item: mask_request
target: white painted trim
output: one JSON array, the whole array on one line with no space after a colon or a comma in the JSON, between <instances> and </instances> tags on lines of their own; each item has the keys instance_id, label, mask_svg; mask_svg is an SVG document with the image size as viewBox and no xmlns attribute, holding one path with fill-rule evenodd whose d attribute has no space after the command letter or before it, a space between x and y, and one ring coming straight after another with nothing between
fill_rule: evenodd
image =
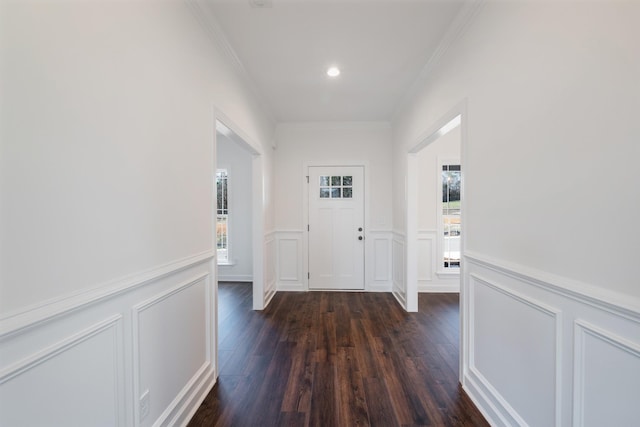
<instances>
[{"instance_id":1,"label":"white painted trim","mask_svg":"<svg viewBox=\"0 0 640 427\"><path fill-rule=\"evenodd\" d=\"M249 75L244 65L235 51L229 42L224 32L214 16L207 1L199 0L182 0L188 5L197 21L199 22L203 29L211 38L217 48L219 48L231 66L241 78L257 101L270 123L275 125L275 120L272 109L263 97L262 92L258 90L254 81ZM272 142L272 147L275 148L275 138Z\"/></svg>"},{"instance_id":2,"label":"white painted trim","mask_svg":"<svg viewBox=\"0 0 640 427\"><path fill-rule=\"evenodd\" d=\"M544 303L536 299L517 291L512 290L478 274L472 273L469 277L477 282L493 289L508 297L526 305L554 319L555 329L555 359L554 363L555 369L555 394L554 398L555 408L555 422L558 427L562 422L562 319L562 311L558 308ZM475 363L473 349L470 349L469 365L469 369L478 373ZM475 338L475 328L473 322L471 322L471 328L468 333ZM472 286L470 298L473 297L474 289ZM473 306L472 299L470 299L470 305Z\"/></svg>"},{"instance_id":3,"label":"white painted trim","mask_svg":"<svg viewBox=\"0 0 640 427\"><path fill-rule=\"evenodd\" d=\"M198 369L194 375L155 421L153 426L172 426L177 425L181 418L183 422L188 423L189 419L184 416L184 411L193 400L199 388L206 384L207 388L209 382L213 382L214 379L210 361L205 361L202 366Z\"/></svg>"},{"instance_id":4,"label":"white painted trim","mask_svg":"<svg viewBox=\"0 0 640 427\"><path fill-rule=\"evenodd\" d=\"M392 293L395 298L402 308L406 310L406 301L404 297L404 294L395 289L395 287Z\"/></svg>"},{"instance_id":5,"label":"white painted trim","mask_svg":"<svg viewBox=\"0 0 640 427\"><path fill-rule=\"evenodd\" d=\"M55 318L84 308L88 306L116 296L142 286L211 260L215 258L215 252L211 250L206 251L140 272L104 283L93 288L72 293L30 306L8 314L0 318L0 339L25 329L33 327Z\"/></svg>"},{"instance_id":6,"label":"white painted trim","mask_svg":"<svg viewBox=\"0 0 640 427\"><path fill-rule=\"evenodd\" d=\"M475 386L476 390L482 390L482 394L486 401L487 402L491 402L490 406L498 415L502 422L503 420L505 426L528 426L528 425L515 410L482 374L474 367L470 365L469 369L469 373L471 377L471 381ZM505 416L509 417L508 421ZM497 404L500 408L496 407Z\"/></svg>"},{"instance_id":7,"label":"white painted trim","mask_svg":"<svg viewBox=\"0 0 640 427\"><path fill-rule=\"evenodd\" d=\"M277 291L277 246L276 248L277 241L276 239L277 235L274 230L265 234L264 245L265 274L264 279L266 292L268 295ZM272 295L267 297L268 303L274 295Z\"/></svg>"},{"instance_id":8,"label":"white painted trim","mask_svg":"<svg viewBox=\"0 0 640 427\"><path fill-rule=\"evenodd\" d=\"M219 273L218 276L218 281L227 282L252 282L254 276L250 275L239 275L229 274L227 275Z\"/></svg>"},{"instance_id":9,"label":"white painted trim","mask_svg":"<svg viewBox=\"0 0 640 427\"><path fill-rule=\"evenodd\" d=\"M114 336L113 345L113 352L115 363L113 396L115 405L114 410L114 417L117 421L117 425L126 425L126 411L125 368L122 326L123 316L119 314L115 314L76 333L55 343L0 370L0 385L4 384L21 375L64 353L94 337L106 331L112 330Z\"/></svg>"},{"instance_id":10,"label":"white painted trim","mask_svg":"<svg viewBox=\"0 0 640 427\"><path fill-rule=\"evenodd\" d=\"M268 295L265 289L265 246L264 223L265 219L264 192L264 156L260 155L254 157L252 163L252 207L253 213L252 217L253 263L253 284L252 288L253 296L253 310L263 310L271 300L272 295Z\"/></svg>"},{"instance_id":11,"label":"white painted trim","mask_svg":"<svg viewBox=\"0 0 640 427\"><path fill-rule=\"evenodd\" d=\"M120 336L117 327L119 327L122 321L122 315L118 314L109 317L91 326L56 343L1 370L0 371L0 385L38 366L56 356L76 346L100 333L110 329L115 328L116 334Z\"/></svg>"},{"instance_id":12,"label":"white painted trim","mask_svg":"<svg viewBox=\"0 0 640 427\"><path fill-rule=\"evenodd\" d=\"M418 284L418 293L460 293L460 288L459 284L448 284L444 283L440 284L436 283L432 283L428 284Z\"/></svg>"},{"instance_id":13,"label":"white painted trim","mask_svg":"<svg viewBox=\"0 0 640 427\"><path fill-rule=\"evenodd\" d=\"M214 369L211 373L204 378L199 387L195 388L189 397L187 398L183 407L190 407L189 412L185 414L182 421L179 425L182 427L186 427L200 407L206 397L216 384L217 376L217 370Z\"/></svg>"},{"instance_id":14,"label":"white painted trim","mask_svg":"<svg viewBox=\"0 0 640 427\"><path fill-rule=\"evenodd\" d=\"M621 350L639 359L640 359L640 345L616 334L599 327L581 319L576 319L574 322L574 373L573 396L573 426L584 426L584 387L585 369L584 365L585 349L585 335L589 335Z\"/></svg>"},{"instance_id":15,"label":"white painted trim","mask_svg":"<svg viewBox=\"0 0 640 427\"><path fill-rule=\"evenodd\" d=\"M309 271L309 232L304 225L309 225L309 182L307 181L310 167L362 167L364 176L364 198L363 202L364 226L364 234L365 242L369 238L370 212L370 205L371 201L370 192L370 162L367 160L331 160L329 161L304 161L302 165L302 177L303 181L302 190L302 216L303 232L302 247L303 269L302 273L303 279L303 285L306 290L309 290L309 281L308 276L303 273ZM364 287L366 290L366 276L367 266L366 261L368 253L367 248L365 243L363 257L363 267L364 271L363 282Z\"/></svg>"},{"instance_id":16,"label":"white painted trim","mask_svg":"<svg viewBox=\"0 0 640 427\"><path fill-rule=\"evenodd\" d=\"M466 261L514 278L554 293L628 319L640 324L640 301L636 298L591 285L582 282L506 261L497 259L471 251L467 251L462 255Z\"/></svg>"},{"instance_id":17,"label":"white painted trim","mask_svg":"<svg viewBox=\"0 0 640 427\"><path fill-rule=\"evenodd\" d=\"M460 115L460 161L462 171L466 163L468 115L468 98L464 98L436 121L411 144L406 156L407 172L405 184L406 192L406 240L409 248L414 247L409 243L417 238L417 160L414 155L440 137L440 129L456 117ZM466 357L468 353L468 332L469 322L466 317L468 302L464 282L464 263L461 258L460 273L460 338L459 379L463 383L467 364ZM463 173L461 179L461 223L466 224L465 174ZM405 269L412 274L407 274L407 280L417 278L417 267L416 262L411 263L408 261L416 259L416 255L407 256ZM466 233L462 232L460 247L461 254L465 254L466 242ZM418 288L416 279L415 286L407 284L406 289L415 289L416 307L417 309L417 296Z\"/></svg>"},{"instance_id":18,"label":"white painted trim","mask_svg":"<svg viewBox=\"0 0 640 427\"><path fill-rule=\"evenodd\" d=\"M370 238L365 243L369 245L369 252L370 262L366 263L368 267L365 273L365 291L372 292L391 292L393 287L393 266L392 251L393 233L389 230L369 230ZM383 255L385 264L383 267L386 272L386 276L377 274L378 260L378 255ZM378 250L382 244L386 252L381 254Z\"/></svg>"},{"instance_id":19,"label":"white painted trim","mask_svg":"<svg viewBox=\"0 0 640 427\"><path fill-rule=\"evenodd\" d=\"M255 141L247 134L222 111L214 106L214 123L223 125L231 131L233 135L227 136L240 146L245 148L253 155L252 166L252 204L253 208L252 225L253 270L252 274L253 310L263 310L272 298L266 295L264 279L265 273L265 249L263 244L265 239L264 226L264 158L260 144ZM213 169L216 170L216 157L214 153L214 162ZM217 145L214 131L214 151Z\"/></svg>"},{"instance_id":20,"label":"white painted trim","mask_svg":"<svg viewBox=\"0 0 640 427\"><path fill-rule=\"evenodd\" d=\"M283 291L306 291L307 289L303 271L304 269L304 263L302 258L304 235L303 230L290 229L286 230L278 230L275 234L275 252L275 289ZM294 276L283 276L281 268L282 260L281 241L292 241L296 242L296 253L294 263L295 263L296 271Z\"/></svg>"},{"instance_id":21,"label":"white painted trim","mask_svg":"<svg viewBox=\"0 0 640 427\"><path fill-rule=\"evenodd\" d=\"M406 252L405 247L405 237L397 233L393 233L391 244L392 270L391 274L392 276L392 293L403 309L406 310L405 269L406 262L405 261ZM402 258L396 263L395 255L396 251L394 245L397 245L399 248L398 252ZM396 280L396 271L400 274L399 280Z\"/></svg>"},{"instance_id":22,"label":"white painted trim","mask_svg":"<svg viewBox=\"0 0 640 427\"><path fill-rule=\"evenodd\" d=\"M435 68L446 55L453 44L458 38L462 36L480 10L485 0L468 0L463 6L451 23L444 34L435 50L428 60L416 79L400 99L393 110L392 117L392 123L396 122L400 114L419 89L425 86L425 83Z\"/></svg>"},{"instance_id":23,"label":"white painted trim","mask_svg":"<svg viewBox=\"0 0 640 427\"><path fill-rule=\"evenodd\" d=\"M469 375L465 375L462 387L478 409L482 414L487 422L492 426L509 427L513 426L504 418L501 412L494 404L492 400L478 384L475 379Z\"/></svg>"},{"instance_id":24,"label":"white painted trim","mask_svg":"<svg viewBox=\"0 0 640 427\"><path fill-rule=\"evenodd\" d=\"M140 395L140 351L139 347L140 341L140 329L139 331L140 316L142 312L174 295L200 283L204 283L206 293L210 273L206 272L195 276L133 306L131 310L132 318L132 339L133 343L132 350L133 402L133 408L135 425L139 425L140 421L140 412L138 403ZM178 399L186 393L183 389L153 425L161 425L164 421L163 416L168 417L175 409L174 405ZM202 370L211 367L214 373L218 370L214 367L211 353L207 345L206 361L195 376L199 376ZM210 306L210 299L205 300L205 313L213 312ZM193 377L188 384L194 381Z\"/></svg>"},{"instance_id":25,"label":"white painted trim","mask_svg":"<svg viewBox=\"0 0 640 427\"><path fill-rule=\"evenodd\" d=\"M407 158L406 197L406 202L405 219L407 238L405 242L405 263L404 267L406 271L405 276L405 309L409 312L417 312L418 310L418 240L418 213L418 157L416 153L408 153Z\"/></svg>"},{"instance_id":26,"label":"white painted trim","mask_svg":"<svg viewBox=\"0 0 640 427\"><path fill-rule=\"evenodd\" d=\"M219 122L232 131L233 135L227 135L228 138L251 153L253 155L262 155L262 149L260 145L237 125L231 118L224 113L221 109L214 107L214 118L216 122Z\"/></svg>"},{"instance_id":27,"label":"white painted trim","mask_svg":"<svg viewBox=\"0 0 640 427\"><path fill-rule=\"evenodd\" d=\"M436 274L440 279L449 276L460 278L460 269L448 268L444 268L444 234L442 200L443 196L442 191L442 169L443 165L461 165L461 159L455 157L437 156L437 165L435 181L436 183L436 194L437 210L436 208L437 224L436 234L435 267ZM461 220L461 226L464 227L465 225ZM462 141L459 142L462 146ZM462 246L461 253L462 255Z\"/></svg>"},{"instance_id":28,"label":"white painted trim","mask_svg":"<svg viewBox=\"0 0 640 427\"><path fill-rule=\"evenodd\" d=\"M230 237L233 233L233 221L234 212L233 201L235 198L233 186L233 171L230 165L218 163L217 154L217 143L218 145L217 134L218 132L216 128L215 149L215 172L213 186L213 194L216 194L213 198L213 212L214 222L213 226L214 234L214 238L213 247L216 248L216 257L218 266L231 266L236 264L233 258L233 247ZM217 172L220 170L225 170L227 174L227 252L227 261L221 261L217 254Z\"/></svg>"}]
</instances>

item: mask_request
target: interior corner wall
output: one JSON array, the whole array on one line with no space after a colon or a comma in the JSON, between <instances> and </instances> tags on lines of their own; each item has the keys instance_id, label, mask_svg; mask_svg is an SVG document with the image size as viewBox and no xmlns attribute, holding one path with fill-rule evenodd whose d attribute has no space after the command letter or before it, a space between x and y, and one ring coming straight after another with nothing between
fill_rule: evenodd
<instances>
[{"instance_id":1,"label":"interior corner wall","mask_svg":"<svg viewBox=\"0 0 640 427\"><path fill-rule=\"evenodd\" d=\"M275 170L274 178L277 243L277 272L279 289L296 290L306 290L306 275L303 271L304 235L307 220L303 218L303 200L305 177L304 165L309 162L326 165L365 162L367 167L369 199L365 201L366 216L369 222L366 234L365 288L372 290L389 290L391 282L390 252L391 248L391 128L387 122L350 122L346 123L319 123L279 124L276 131L277 145L274 162Z\"/></svg>"},{"instance_id":2,"label":"interior corner wall","mask_svg":"<svg viewBox=\"0 0 640 427\"><path fill-rule=\"evenodd\" d=\"M640 208L640 194L631 183L640 182L640 171L635 164L640 155L640 126L636 116L640 108L639 70L640 3L627 1L593 2L485 2L463 34L457 38L409 102L398 113L394 121L394 230L404 231L404 195L408 151L418 143L420 137L461 102L466 102L463 132L465 234L464 273L461 300L463 323L462 385L494 425L567 425L632 424L638 416L637 391L632 385L640 370L640 290L633 268L640 226L631 216ZM612 367L604 376L598 366Z\"/></svg>"},{"instance_id":3,"label":"interior corner wall","mask_svg":"<svg viewBox=\"0 0 640 427\"><path fill-rule=\"evenodd\" d=\"M190 2L34 2L2 1L0 17L0 151L0 425L180 425L186 421L215 382L215 274L213 236L214 111L221 111L263 149L265 181L271 181L273 124L215 40L200 25ZM273 224L273 212L263 210L265 224ZM37 412L32 409L34 399L44 403Z\"/></svg>"},{"instance_id":4,"label":"interior corner wall","mask_svg":"<svg viewBox=\"0 0 640 427\"><path fill-rule=\"evenodd\" d=\"M229 194L228 198L229 208L229 240L230 254L229 265L218 265L218 281L252 281L252 272L253 264L252 249L253 245L252 236L252 219L253 215L252 200L252 154L224 135L218 134L217 139L217 162L218 168L226 168L229 175Z\"/></svg>"}]
</instances>

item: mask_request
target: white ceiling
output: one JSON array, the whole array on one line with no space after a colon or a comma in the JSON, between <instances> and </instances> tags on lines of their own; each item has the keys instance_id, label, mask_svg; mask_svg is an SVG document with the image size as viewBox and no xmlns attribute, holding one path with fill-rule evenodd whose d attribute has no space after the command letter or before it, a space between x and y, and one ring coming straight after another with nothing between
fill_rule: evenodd
<instances>
[{"instance_id":1,"label":"white ceiling","mask_svg":"<svg viewBox=\"0 0 640 427\"><path fill-rule=\"evenodd\" d=\"M463 7L463 0L252 0L258 3L267 3L268 7L260 8L252 7L250 0L208 0L217 27L221 30L259 95L277 122L314 121L368 121L389 120L400 101L418 78ZM325 73L331 64L340 67L341 76L331 79Z\"/></svg>"}]
</instances>

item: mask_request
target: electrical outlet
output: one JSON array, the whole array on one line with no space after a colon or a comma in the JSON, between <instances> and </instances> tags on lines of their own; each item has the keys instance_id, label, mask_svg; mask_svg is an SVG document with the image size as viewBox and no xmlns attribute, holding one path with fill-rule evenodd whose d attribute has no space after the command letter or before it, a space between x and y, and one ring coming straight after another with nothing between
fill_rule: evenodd
<instances>
[{"instance_id":1,"label":"electrical outlet","mask_svg":"<svg viewBox=\"0 0 640 427\"><path fill-rule=\"evenodd\" d=\"M139 402L140 418L140 422L141 422L148 416L150 408L149 391L148 389L144 391L140 397Z\"/></svg>"}]
</instances>

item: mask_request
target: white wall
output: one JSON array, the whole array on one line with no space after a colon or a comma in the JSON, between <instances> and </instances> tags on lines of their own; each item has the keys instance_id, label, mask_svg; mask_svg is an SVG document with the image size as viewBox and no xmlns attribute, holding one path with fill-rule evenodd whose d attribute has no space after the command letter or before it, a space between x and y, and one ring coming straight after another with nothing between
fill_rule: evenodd
<instances>
[{"instance_id":1,"label":"white wall","mask_svg":"<svg viewBox=\"0 0 640 427\"><path fill-rule=\"evenodd\" d=\"M230 265L218 265L218 279L222 281L252 281L253 260L252 253L253 249L252 232L253 211L252 204L252 154L242 147L222 134L217 135L217 160L218 168L226 168L229 175L229 194L228 199L230 216L229 225Z\"/></svg>"},{"instance_id":2,"label":"white wall","mask_svg":"<svg viewBox=\"0 0 640 427\"><path fill-rule=\"evenodd\" d=\"M440 120L458 105L467 104L463 119L464 215L466 245L462 305L464 323L462 380L466 389L495 425L596 425L604 419L616 420L615 424L631 423L638 415L636 377L640 369L640 290L633 267L640 227L631 217L640 208L640 194L631 183L640 182L640 172L634 163L640 156L640 128L635 114L640 110L640 85L636 82L640 69L639 30L640 2L491 2L486 2L464 34L458 38L394 121L394 230L403 231L406 205L402 197L407 168L407 152ZM601 385L601 366L613 367Z\"/></svg>"},{"instance_id":3,"label":"white wall","mask_svg":"<svg viewBox=\"0 0 640 427\"><path fill-rule=\"evenodd\" d=\"M419 292L459 292L460 275L442 274L442 239L439 234L438 211L442 205L439 199L438 185L442 170L438 163L444 160L460 159L461 137L460 127L458 126L429 144L417 153L418 171L417 220L417 251L418 268L417 272L418 288Z\"/></svg>"},{"instance_id":4,"label":"white wall","mask_svg":"<svg viewBox=\"0 0 640 427\"><path fill-rule=\"evenodd\" d=\"M365 180L368 175L365 205L365 238L366 242L365 287L371 290L389 290L391 281L390 253L391 249L391 150L391 130L388 123L376 122L372 123L327 123L279 124L276 131L277 146L274 167L276 229L278 233L278 285L281 289L302 290L307 288L306 272L303 273L304 231L307 221L303 216L303 198L306 172L304 168L306 163L333 165L351 162L355 164L365 164Z\"/></svg>"},{"instance_id":5,"label":"white wall","mask_svg":"<svg viewBox=\"0 0 640 427\"><path fill-rule=\"evenodd\" d=\"M270 182L272 124L227 59L200 25L186 2L2 2L0 29L1 56L0 261L0 425L140 425L181 423L202 398L215 379L214 297L212 220L213 216L214 111L221 111L264 149L263 180ZM55 390L50 404L35 412L30 410L39 390ZM139 397L149 388L149 414L141 420ZM266 210L260 214L268 228L273 224L273 213ZM171 337L173 328L194 333Z\"/></svg>"}]
</instances>

